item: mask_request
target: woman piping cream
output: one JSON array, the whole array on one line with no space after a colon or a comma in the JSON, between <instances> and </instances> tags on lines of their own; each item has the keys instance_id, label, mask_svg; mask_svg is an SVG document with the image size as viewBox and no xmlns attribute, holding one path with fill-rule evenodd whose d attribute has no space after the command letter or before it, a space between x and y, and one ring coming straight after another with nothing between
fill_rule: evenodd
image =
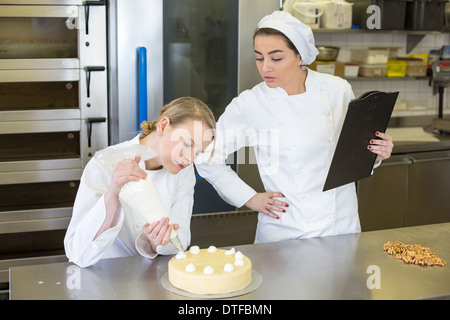
<instances>
[{"instance_id":1,"label":"woman piping cream","mask_svg":"<svg viewBox=\"0 0 450 320\"><path fill-rule=\"evenodd\" d=\"M318 54L311 29L286 12L278 11L261 19L254 37L254 50L257 68L264 81L251 89L243 92L229 104L217 124L217 135L213 162L207 165L202 157L207 156L207 152L196 160L196 166L201 176L207 179L227 202L238 207L245 205L259 213L255 243L360 232L355 184L351 183L326 192L322 190L342 126L349 101L355 97L347 81L337 77L312 71L304 66L313 62ZM254 148L258 167L266 192L257 193L240 179L224 162L228 155L246 145ZM377 155L376 166L383 160L389 158L393 147L391 136L377 132L378 139L371 141L367 148Z\"/></svg>"},{"instance_id":2,"label":"woman piping cream","mask_svg":"<svg viewBox=\"0 0 450 320\"><path fill-rule=\"evenodd\" d=\"M174 254L178 250L169 242L172 228L177 231L182 246L185 250L190 242L190 220L192 211L194 187L196 180L192 163L198 154L202 152L214 137L215 122L213 114L203 102L194 98L179 98L164 106L161 110L159 119L150 123L145 121L141 125L142 133L130 141L105 149L106 150L119 146L125 149L135 144L145 145L158 152L156 157L143 161L138 157L116 163L96 157L90 160L83 173L74 206L72 218L64 240L65 250L69 260L82 267L93 265L100 259L141 254L146 257L153 258L158 254ZM163 218L150 224L138 213L120 203L119 194L122 188L128 182L144 179L150 175L170 218ZM145 205L151 206L152 202Z\"/></svg>"}]
</instances>

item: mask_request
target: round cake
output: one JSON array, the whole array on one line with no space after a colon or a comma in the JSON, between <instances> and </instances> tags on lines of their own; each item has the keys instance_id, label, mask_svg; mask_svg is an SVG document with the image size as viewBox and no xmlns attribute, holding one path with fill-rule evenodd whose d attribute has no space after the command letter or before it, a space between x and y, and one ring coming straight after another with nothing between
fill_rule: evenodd
<instances>
[{"instance_id":1,"label":"round cake","mask_svg":"<svg viewBox=\"0 0 450 320\"><path fill-rule=\"evenodd\" d=\"M196 294L220 294L234 292L245 288L252 282L252 265L250 259L242 254L240 251L236 252L234 248L228 250L218 249L211 245L208 249L201 249L197 246L192 246L188 251L180 252L169 261L168 268L168 281L175 287Z\"/></svg>"}]
</instances>

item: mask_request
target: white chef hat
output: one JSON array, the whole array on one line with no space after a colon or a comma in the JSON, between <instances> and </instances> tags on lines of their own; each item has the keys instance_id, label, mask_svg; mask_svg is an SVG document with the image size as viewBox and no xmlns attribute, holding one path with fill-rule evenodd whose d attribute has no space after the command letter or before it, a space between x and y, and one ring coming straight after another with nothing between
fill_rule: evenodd
<instances>
[{"instance_id":1,"label":"white chef hat","mask_svg":"<svg viewBox=\"0 0 450 320\"><path fill-rule=\"evenodd\" d=\"M282 32L294 45L300 54L302 59L302 64L307 65L311 64L319 53L315 45L314 37L311 28L287 12L283 11L276 11L262 18L258 24L258 28L271 28Z\"/></svg>"}]
</instances>

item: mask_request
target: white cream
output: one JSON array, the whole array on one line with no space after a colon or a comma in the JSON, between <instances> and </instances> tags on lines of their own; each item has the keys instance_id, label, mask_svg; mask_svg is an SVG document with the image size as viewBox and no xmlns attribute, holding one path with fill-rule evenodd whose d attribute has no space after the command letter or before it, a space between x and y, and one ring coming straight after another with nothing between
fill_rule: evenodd
<instances>
[{"instance_id":1,"label":"white cream","mask_svg":"<svg viewBox=\"0 0 450 320\"><path fill-rule=\"evenodd\" d=\"M223 268L225 272L232 272L234 270L234 266L230 263L226 263L228 264L225 264L224 268Z\"/></svg>"},{"instance_id":2,"label":"white cream","mask_svg":"<svg viewBox=\"0 0 450 320\"><path fill-rule=\"evenodd\" d=\"M183 251L179 251L177 255L174 257L179 260L182 259L186 259L187 257L187 256Z\"/></svg>"},{"instance_id":3,"label":"white cream","mask_svg":"<svg viewBox=\"0 0 450 320\"><path fill-rule=\"evenodd\" d=\"M192 263L190 263L185 267L185 271L188 272L193 272L197 269L196 268Z\"/></svg>"},{"instance_id":4,"label":"white cream","mask_svg":"<svg viewBox=\"0 0 450 320\"><path fill-rule=\"evenodd\" d=\"M197 254L201 251L200 250L199 246L191 246L189 250L190 253L193 254Z\"/></svg>"},{"instance_id":5,"label":"white cream","mask_svg":"<svg viewBox=\"0 0 450 320\"><path fill-rule=\"evenodd\" d=\"M234 265L237 266L243 266L244 265L244 261L243 260L239 260L237 258L234 262Z\"/></svg>"},{"instance_id":6,"label":"white cream","mask_svg":"<svg viewBox=\"0 0 450 320\"><path fill-rule=\"evenodd\" d=\"M225 251L225 255L230 255L235 254L235 249L233 248L229 249L231 250Z\"/></svg>"},{"instance_id":7,"label":"white cream","mask_svg":"<svg viewBox=\"0 0 450 320\"><path fill-rule=\"evenodd\" d=\"M239 250L235 255L235 259L239 260L243 260L244 256Z\"/></svg>"},{"instance_id":8,"label":"white cream","mask_svg":"<svg viewBox=\"0 0 450 320\"><path fill-rule=\"evenodd\" d=\"M208 252L213 253L217 251L217 248L214 246L209 246L207 250Z\"/></svg>"},{"instance_id":9,"label":"white cream","mask_svg":"<svg viewBox=\"0 0 450 320\"><path fill-rule=\"evenodd\" d=\"M204 268L203 273L206 274L210 274L214 273L214 269L210 266L208 266Z\"/></svg>"}]
</instances>

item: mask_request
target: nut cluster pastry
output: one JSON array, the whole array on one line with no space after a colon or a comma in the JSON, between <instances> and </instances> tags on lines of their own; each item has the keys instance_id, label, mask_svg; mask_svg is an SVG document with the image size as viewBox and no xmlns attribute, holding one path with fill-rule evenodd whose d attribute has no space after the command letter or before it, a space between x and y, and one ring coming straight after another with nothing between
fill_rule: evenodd
<instances>
[{"instance_id":1,"label":"nut cluster pastry","mask_svg":"<svg viewBox=\"0 0 450 320\"><path fill-rule=\"evenodd\" d=\"M383 249L389 253L390 255L394 255L396 259L402 259L404 262L409 263L423 265L434 265L445 266L446 261L436 256L436 255L431 249L427 247L423 247L419 244L409 245L403 243L399 241L395 241L393 242L389 241L383 245Z\"/></svg>"}]
</instances>

